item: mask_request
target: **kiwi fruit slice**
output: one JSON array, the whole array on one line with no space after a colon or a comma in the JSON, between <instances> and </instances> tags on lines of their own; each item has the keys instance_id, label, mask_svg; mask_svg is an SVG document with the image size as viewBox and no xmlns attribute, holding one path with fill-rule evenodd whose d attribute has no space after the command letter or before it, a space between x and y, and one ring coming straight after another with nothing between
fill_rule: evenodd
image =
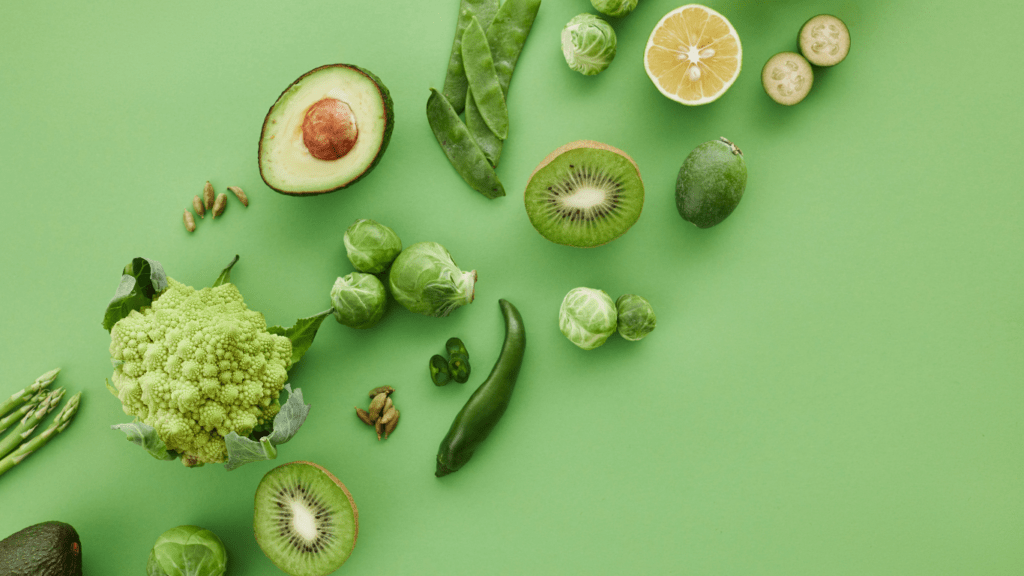
<instances>
[{"instance_id":1,"label":"kiwi fruit slice","mask_svg":"<svg viewBox=\"0 0 1024 576\"><path fill-rule=\"evenodd\" d=\"M273 469L264 476L256 490L254 528L257 542L267 557L281 570L292 576L321 576L333 572L347 560L354 549L358 532L358 511L350 493L336 477L319 465L308 462L292 462Z\"/></svg>"},{"instance_id":2,"label":"kiwi fruit slice","mask_svg":"<svg viewBox=\"0 0 1024 576\"><path fill-rule=\"evenodd\" d=\"M792 52L782 52L769 59L762 70L762 82L764 90L777 103L788 106L794 105L802 101L811 90L813 83L813 71L807 60L799 54Z\"/></svg>"},{"instance_id":3,"label":"kiwi fruit slice","mask_svg":"<svg viewBox=\"0 0 1024 576\"><path fill-rule=\"evenodd\" d=\"M592 247L602 245L624 234L639 218L644 202L644 187L637 164L623 151L596 141L580 140L565 145L554 151L540 163L531 176L525 191L525 207L531 223L541 235L555 243L578 247Z\"/></svg>"},{"instance_id":4,"label":"kiwi fruit slice","mask_svg":"<svg viewBox=\"0 0 1024 576\"><path fill-rule=\"evenodd\" d=\"M851 41L849 31L844 22L835 16L825 14L821 14L810 19L802 26L798 38L800 50L805 58L812 64L824 67L836 65L845 59L849 52Z\"/></svg>"}]
</instances>

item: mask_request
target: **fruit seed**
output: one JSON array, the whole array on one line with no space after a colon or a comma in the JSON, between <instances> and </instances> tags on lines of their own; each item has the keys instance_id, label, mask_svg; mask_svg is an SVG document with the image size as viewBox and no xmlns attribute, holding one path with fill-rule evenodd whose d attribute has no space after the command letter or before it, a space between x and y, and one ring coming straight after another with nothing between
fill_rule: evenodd
<instances>
[{"instance_id":1,"label":"fruit seed","mask_svg":"<svg viewBox=\"0 0 1024 576\"><path fill-rule=\"evenodd\" d=\"M201 219L204 218L205 210L202 200L197 194L193 199L192 203L194 209L196 213Z\"/></svg>"},{"instance_id":2,"label":"fruit seed","mask_svg":"<svg viewBox=\"0 0 1024 576\"><path fill-rule=\"evenodd\" d=\"M372 421L376 421L380 416L386 400L387 398L387 393L382 392L375 396L370 404L368 412L369 416Z\"/></svg>"},{"instance_id":3,"label":"fruit seed","mask_svg":"<svg viewBox=\"0 0 1024 576\"><path fill-rule=\"evenodd\" d=\"M358 407L355 407L356 412L358 418L366 424L370 426L374 426L374 421L370 418L368 413L364 410Z\"/></svg>"},{"instance_id":4,"label":"fruit seed","mask_svg":"<svg viewBox=\"0 0 1024 576\"><path fill-rule=\"evenodd\" d=\"M216 199L213 208L212 213L212 217L215 218L223 213L225 209L227 201L227 197L225 193L221 193Z\"/></svg>"},{"instance_id":5,"label":"fruit seed","mask_svg":"<svg viewBox=\"0 0 1024 576\"><path fill-rule=\"evenodd\" d=\"M388 435L393 432L397 425L399 419L400 413L397 409L394 412L394 416L385 426L385 434L384 438L387 439Z\"/></svg>"},{"instance_id":6,"label":"fruit seed","mask_svg":"<svg viewBox=\"0 0 1024 576\"><path fill-rule=\"evenodd\" d=\"M204 185L203 192L203 198L206 209L211 209L213 206L215 193L212 184L207 180Z\"/></svg>"},{"instance_id":7,"label":"fruit seed","mask_svg":"<svg viewBox=\"0 0 1024 576\"><path fill-rule=\"evenodd\" d=\"M381 386L373 389L369 392L369 397L374 398L381 393L390 394L394 392L394 388L387 386Z\"/></svg>"},{"instance_id":8,"label":"fruit seed","mask_svg":"<svg viewBox=\"0 0 1024 576\"><path fill-rule=\"evenodd\" d=\"M195 232L196 226L193 215L190 211L186 209L183 215L184 222L187 232Z\"/></svg>"},{"instance_id":9,"label":"fruit seed","mask_svg":"<svg viewBox=\"0 0 1024 576\"><path fill-rule=\"evenodd\" d=\"M249 204L246 194L240 187L234 186L230 186L226 188L233 193L246 208Z\"/></svg>"}]
</instances>

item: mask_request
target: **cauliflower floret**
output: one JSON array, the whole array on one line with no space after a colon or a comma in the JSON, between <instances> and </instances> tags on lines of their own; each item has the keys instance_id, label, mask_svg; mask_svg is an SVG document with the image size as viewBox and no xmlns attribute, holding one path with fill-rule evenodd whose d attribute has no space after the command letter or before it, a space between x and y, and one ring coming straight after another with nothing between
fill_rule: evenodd
<instances>
[{"instance_id":1,"label":"cauliflower floret","mask_svg":"<svg viewBox=\"0 0 1024 576\"><path fill-rule=\"evenodd\" d=\"M268 333L264 315L247 309L240 293L232 283L196 290L168 277L168 288L148 309L132 312L114 325L111 331L110 355L117 366L111 380L126 413L153 427L170 450L178 451L186 465L221 462L227 459L224 437L233 431L245 437L256 427L270 421L280 410L278 399L287 379L287 371L291 363L291 343L288 338Z\"/></svg>"}]
</instances>

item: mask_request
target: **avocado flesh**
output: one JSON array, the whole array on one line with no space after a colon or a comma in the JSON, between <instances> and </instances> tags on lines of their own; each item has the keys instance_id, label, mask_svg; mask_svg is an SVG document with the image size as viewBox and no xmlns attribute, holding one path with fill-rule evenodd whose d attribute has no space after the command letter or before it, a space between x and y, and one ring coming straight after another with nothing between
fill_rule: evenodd
<instances>
[{"instance_id":1,"label":"avocado flesh","mask_svg":"<svg viewBox=\"0 0 1024 576\"><path fill-rule=\"evenodd\" d=\"M80 538L74 528L68 524L62 522L50 521L28 527L0 541L0 574L7 576L82 576L82 559Z\"/></svg>"},{"instance_id":2,"label":"avocado flesh","mask_svg":"<svg viewBox=\"0 0 1024 576\"><path fill-rule=\"evenodd\" d=\"M284 91L266 115L260 142L259 155L260 173L267 185L279 192L291 195L307 195L327 193L348 186L366 175L379 161L388 144L393 127L393 104L388 90L375 75L356 66L336 64L321 67L306 73ZM303 136L303 124L308 110L326 97L336 99L348 105L352 112L358 133L357 141L342 157L334 160L319 160L307 149Z\"/></svg>"}]
</instances>

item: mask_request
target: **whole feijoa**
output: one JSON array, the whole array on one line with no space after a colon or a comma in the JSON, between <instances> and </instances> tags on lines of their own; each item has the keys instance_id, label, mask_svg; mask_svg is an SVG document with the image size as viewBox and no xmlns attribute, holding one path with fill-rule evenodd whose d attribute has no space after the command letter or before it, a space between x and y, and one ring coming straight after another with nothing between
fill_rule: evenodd
<instances>
[{"instance_id":1,"label":"whole feijoa","mask_svg":"<svg viewBox=\"0 0 1024 576\"><path fill-rule=\"evenodd\" d=\"M726 137L700 144L685 159L678 174L676 186L676 206L683 219L701 228L708 228L720 223L733 212L741 200L747 181L747 170L742 151Z\"/></svg>"}]
</instances>

